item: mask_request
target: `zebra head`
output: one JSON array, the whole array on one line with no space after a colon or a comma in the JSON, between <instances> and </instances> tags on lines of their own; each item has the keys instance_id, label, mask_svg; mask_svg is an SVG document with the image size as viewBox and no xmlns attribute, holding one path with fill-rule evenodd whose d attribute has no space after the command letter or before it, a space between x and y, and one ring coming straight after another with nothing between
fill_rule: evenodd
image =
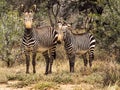
<instances>
[{"instance_id":1,"label":"zebra head","mask_svg":"<svg viewBox=\"0 0 120 90\"><path fill-rule=\"evenodd\" d=\"M33 13L31 12L25 12L24 15L24 24L26 29L31 29L32 28L33 20Z\"/></svg>"},{"instance_id":2,"label":"zebra head","mask_svg":"<svg viewBox=\"0 0 120 90\"><path fill-rule=\"evenodd\" d=\"M69 31L71 26L71 25L66 23L58 22L57 25L58 38L58 41L61 41L59 42L63 41L65 35L67 30Z\"/></svg>"},{"instance_id":3,"label":"zebra head","mask_svg":"<svg viewBox=\"0 0 120 90\"><path fill-rule=\"evenodd\" d=\"M23 12L23 17L24 21L23 22L26 29L31 29L33 24L33 19L34 13L36 9L36 5L34 5L29 8L27 7L28 8L24 7L24 5L21 6L24 8L22 12Z\"/></svg>"}]
</instances>

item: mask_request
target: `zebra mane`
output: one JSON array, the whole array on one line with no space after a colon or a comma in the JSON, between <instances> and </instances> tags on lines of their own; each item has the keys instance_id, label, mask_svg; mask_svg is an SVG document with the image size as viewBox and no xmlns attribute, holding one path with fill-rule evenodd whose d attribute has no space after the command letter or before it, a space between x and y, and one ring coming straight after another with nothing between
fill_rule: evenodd
<instances>
[{"instance_id":1,"label":"zebra mane","mask_svg":"<svg viewBox=\"0 0 120 90\"><path fill-rule=\"evenodd\" d=\"M74 35L84 35L88 33L88 32L76 33L73 32L74 29L72 27L68 27L67 30L68 31L70 31L68 32Z\"/></svg>"}]
</instances>

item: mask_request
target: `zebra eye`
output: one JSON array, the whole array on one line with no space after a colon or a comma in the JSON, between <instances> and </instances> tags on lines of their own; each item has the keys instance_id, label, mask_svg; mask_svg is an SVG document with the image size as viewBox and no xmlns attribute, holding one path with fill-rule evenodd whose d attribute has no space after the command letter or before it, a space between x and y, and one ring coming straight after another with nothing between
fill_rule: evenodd
<instances>
[{"instance_id":1,"label":"zebra eye","mask_svg":"<svg viewBox=\"0 0 120 90\"><path fill-rule=\"evenodd\" d=\"M23 19L26 20L26 18Z\"/></svg>"},{"instance_id":2,"label":"zebra eye","mask_svg":"<svg viewBox=\"0 0 120 90\"><path fill-rule=\"evenodd\" d=\"M65 31L62 32L65 34Z\"/></svg>"}]
</instances>

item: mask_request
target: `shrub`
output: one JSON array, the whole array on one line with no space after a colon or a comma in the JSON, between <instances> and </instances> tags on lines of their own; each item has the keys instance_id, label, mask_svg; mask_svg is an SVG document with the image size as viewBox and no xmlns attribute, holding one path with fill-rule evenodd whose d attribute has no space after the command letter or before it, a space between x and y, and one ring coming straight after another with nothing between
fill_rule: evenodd
<instances>
[{"instance_id":1,"label":"shrub","mask_svg":"<svg viewBox=\"0 0 120 90\"><path fill-rule=\"evenodd\" d=\"M105 75L103 80L103 84L104 86L107 85L112 85L116 83L117 81L119 85L120 83L120 66L115 62L110 62L107 66L106 70L105 71Z\"/></svg>"}]
</instances>

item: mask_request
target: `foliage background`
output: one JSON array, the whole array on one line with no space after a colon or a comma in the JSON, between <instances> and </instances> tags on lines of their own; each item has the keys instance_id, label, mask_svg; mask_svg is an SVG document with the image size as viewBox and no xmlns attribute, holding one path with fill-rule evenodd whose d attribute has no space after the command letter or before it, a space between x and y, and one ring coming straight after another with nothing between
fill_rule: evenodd
<instances>
[{"instance_id":1,"label":"foliage background","mask_svg":"<svg viewBox=\"0 0 120 90\"><path fill-rule=\"evenodd\" d=\"M72 27L76 30L81 31L83 30L92 32L97 40L97 49L104 50L106 54L107 53L112 55L113 53L115 56L117 61L120 62L120 29L119 31L120 25L120 16L119 18L120 13L119 8L120 8L119 3L120 5L120 0L73 0L26 0L1 0L0 3L0 43L1 41L0 48L0 57L3 59L0 59L4 61L8 61L9 57L14 61L15 54L10 52L12 51L15 46L19 47L20 46L23 30L24 27L22 23L22 13L20 7L21 4L24 4L25 7L23 8L28 8L28 9L34 4L38 5L37 6L37 10L35 14L34 20L35 26L48 25L46 24L50 25L49 17L48 12L48 6L51 10L53 8L54 12L56 7L55 5L59 3L60 7L59 14L58 12L58 17L63 19L67 22L72 24ZM86 22L90 17L90 19L92 19L87 22ZM87 24L87 28L85 25L85 22Z\"/></svg>"}]
</instances>

